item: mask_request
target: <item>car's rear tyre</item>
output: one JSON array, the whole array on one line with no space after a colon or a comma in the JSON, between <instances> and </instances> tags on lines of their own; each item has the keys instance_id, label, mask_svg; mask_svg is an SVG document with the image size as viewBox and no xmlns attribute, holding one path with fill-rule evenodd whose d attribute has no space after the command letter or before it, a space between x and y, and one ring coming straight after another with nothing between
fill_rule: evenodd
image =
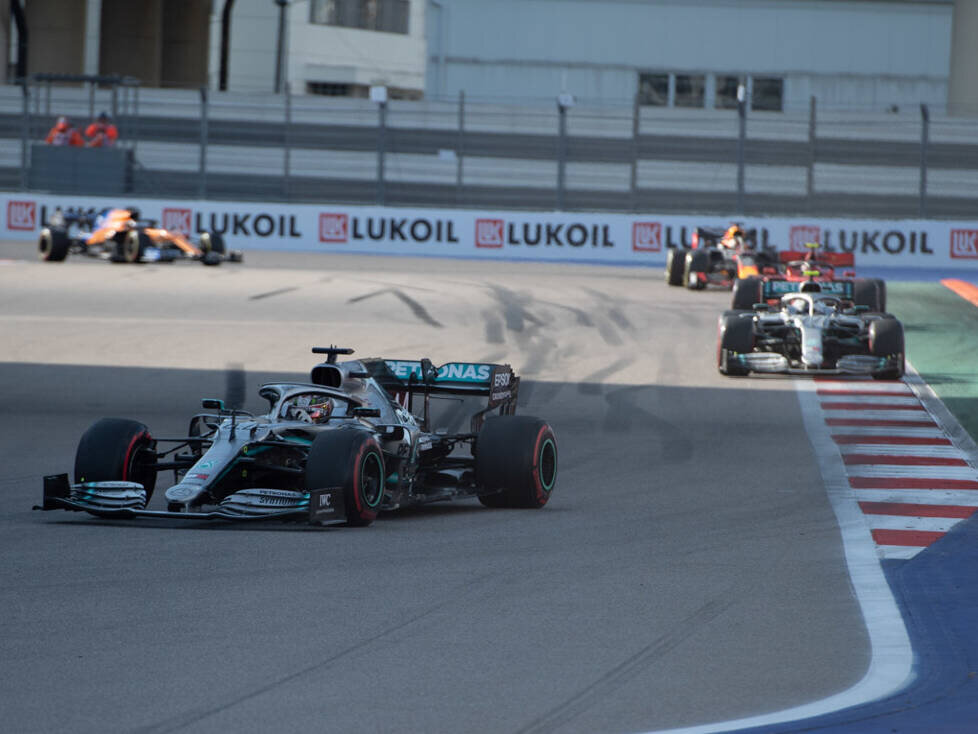
<instances>
[{"instance_id":1,"label":"car's rear tyre","mask_svg":"<svg viewBox=\"0 0 978 734\"><path fill-rule=\"evenodd\" d=\"M665 271L665 278L668 285L673 286L679 286L683 285L683 278L685 259L685 250L680 248L671 248L668 250Z\"/></svg>"},{"instance_id":2,"label":"car's rear tyre","mask_svg":"<svg viewBox=\"0 0 978 734\"><path fill-rule=\"evenodd\" d=\"M64 230L46 227L41 230L39 241L39 256L42 261L53 262L60 262L65 260L69 252L70 246L70 240L67 234Z\"/></svg>"},{"instance_id":3,"label":"car's rear tyre","mask_svg":"<svg viewBox=\"0 0 978 734\"><path fill-rule=\"evenodd\" d=\"M151 245L152 241L150 237L144 232L139 230L130 230L125 237L122 251L125 262L132 264L140 262L143 258L147 248Z\"/></svg>"},{"instance_id":4,"label":"car's rear tyre","mask_svg":"<svg viewBox=\"0 0 978 734\"><path fill-rule=\"evenodd\" d=\"M687 289L694 290L700 290L705 288L705 283L700 279L699 274L708 272L710 261L708 252L699 250L695 250L686 252L684 260L683 280Z\"/></svg>"},{"instance_id":5,"label":"car's rear tyre","mask_svg":"<svg viewBox=\"0 0 978 734\"><path fill-rule=\"evenodd\" d=\"M736 280L733 287L732 302L732 309L739 310L752 310L755 304L762 302L763 298L763 280L755 276Z\"/></svg>"},{"instance_id":6,"label":"car's rear tyre","mask_svg":"<svg viewBox=\"0 0 978 734\"><path fill-rule=\"evenodd\" d=\"M753 352L754 344L753 319L743 311L731 311L721 315L718 322L717 349L717 366L720 373L727 376L747 376L751 370L735 361L735 355Z\"/></svg>"},{"instance_id":7,"label":"car's rear tyre","mask_svg":"<svg viewBox=\"0 0 978 734\"><path fill-rule=\"evenodd\" d=\"M882 318L871 322L869 328L869 352L873 356L895 360L895 366L872 374L875 379L888 380L900 379L905 373L905 342L902 324L896 318Z\"/></svg>"},{"instance_id":8,"label":"car's rear tyre","mask_svg":"<svg viewBox=\"0 0 978 734\"><path fill-rule=\"evenodd\" d=\"M479 501L487 507L541 508L548 502L555 486L557 474L557 445L553 430L544 420L528 416L496 416L487 420L478 435L475 446L476 480L480 490Z\"/></svg>"},{"instance_id":9,"label":"car's rear tyre","mask_svg":"<svg viewBox=\"0 0 978 734\"><path fill-rule=\"evenodd\" d=\"M83 435L77 448L74 469L75 482L120 481L138 482L145 487L147 504L154 490L157 476L155 444L146 425L133 420L113 418L103 418L92 425Z\"/></svg>"},{"instance_id":10,"label":"car's rear tyre","mask_svg":"<svg viewBox=\"0 0 978 734\"><path fill-rule=\"evenodd\" d=\"M226 253L226 247L223 238L220 234L204 231L200 237L200 248L204 253L213 252L222 256Z\"/></svg>"},{"instance_id":11,"label":"car's rear tyre","mask_svg":"<svg viewBox=\"0 0 978 734\"><path fill-rule=\"evenodd\" d=\"M885 310L881 305L880 292L879 286L877 281L873 279L858 278L853 281L853 303L858 306L867 306L871 312L879 312Z\"/></svg>"},{"instance_id":12,"label":"car's rear tyre","mask_svg":"<svg viewBox=\"0 0 978 734\"><path fill-rule=\"evenodd\" d=\"M326 430L317 436L310 447L306 465L304 482L306 489L342 488L347 525L354 526L368 526L375 520L383 500L386 475L382 450L376 438L363 430L355 429Z\"/></svg>"}]
</instances>

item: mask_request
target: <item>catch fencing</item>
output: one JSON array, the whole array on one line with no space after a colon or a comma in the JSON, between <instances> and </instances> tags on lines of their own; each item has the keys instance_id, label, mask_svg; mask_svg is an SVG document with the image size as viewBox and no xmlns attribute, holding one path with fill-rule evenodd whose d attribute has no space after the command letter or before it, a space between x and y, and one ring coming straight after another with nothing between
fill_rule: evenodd
<instances>
[{"instance_id":1,"label":"catch fencing","mask_svg":"<svg viewBox=\"0 0 978 734\"><path fill-rule=\"evenodd\" d=\"M705 213L719 215L971 219L978 207L978 119L951 117L923 106L911 109L834 109L813 99L807 114L729 110L594 105L582 103L510 104L473 99L373 102L369 100L289 94L255 96L187 90L140 89L137 85L60 84L36 81L24 86L0 86L0 189L59 194L107 194L209 200L576 211ZM69 115L83 126L102 109L113 113L129 168L122 183L100 175L62 176L36 168L58 164L37 153L57 115Z\"/></svg>"}]
</instances>

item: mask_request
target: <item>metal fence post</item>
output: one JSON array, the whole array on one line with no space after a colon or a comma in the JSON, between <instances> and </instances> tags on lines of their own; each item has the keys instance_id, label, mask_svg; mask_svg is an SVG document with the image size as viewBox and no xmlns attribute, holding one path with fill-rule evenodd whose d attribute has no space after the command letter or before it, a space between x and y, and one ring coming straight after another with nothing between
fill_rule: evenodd
<instances>
[{"instance_id":1,"label":"metal fence post","mask_svg":"<svg viewBox=\"0 0 978 734\"><path fill-rule=\"evenodd\" d=\"M131 136L132 142L131 146L134 158L136 157L139 138L139 121L140 117L139 108L139 85L137 81L132 88L133 106L131 120L132 121L131 130Z\"/></svg>"},{"instance_id":2,"label":"metal fence post","mask_svg":"<svg viewBox=\"0 0 978 734\"><path fill-rule=\"evenodd\" d=\"M556 207L557 211L563 211L565 207L565 189L567 149L566 128L567 106L558 98L559 124L558 145Z\"/></svg>"},{"instance_id":3,"label":"metal fence post","mask_svg":"<svg viewBox=\"0 0 978 734\"><path fill-rule=\"evenodd\" d=\"M377 161L377 204L383 206L386 202L385 169L386 129L387 104L385 100L378 103L378 147L377 152L378 156Z\"/></svg>"},{"instance_id":4,"label":"metal fence post","mask_svg":"<svg viewBox=\"0 0 978 734\"><path fill-rule=\"evenodd\" d=\"M631 210L635 212L638 208L637 192L638 162L639 155L638 150L638 141L640 129L640 116L639 96L637 92L634 97L632 115L631 163L630 178L630 196Z\"/></svg>"},{"instance_id":5,"label":"metal fence post","mask_svg":"<svg viewBox=\"0 0 978 734\"><path fill-rule=\"evenodd\" d=\"M284 169L283 192L286 201L291 201L290 192L291 160L291 134L292 106L291 83L287 81L284 86L285 121L284 132Z\"/></svg>"},{"instance_id":6,"label":"metal fence post","mask_svg":"<svg viewBox=\"0 0 978 734\"><path fill-rule=\"evenodd\" d=\"M927 218L927 163L929 139L929 107L925 104L920 104L921 120L921 136L920 159L919 194L919 215L921 219Z\"/></svg>"},{"instance_id":7,"label":"metal fence post","mask_svg":"<svg viewBox=\"0 0 978 734\"><path fill-rule=\"evenodd\" d=\"M25 191L29 189L29 155L30 133L30 94L27 80L22 78L20 81L22 91L23 103L22 128L21 135L21 189Z\"/></svg>"},{"instance_id":8,"label":"metal fence post","mask_svg":"<svg viewBox=\"0 0 978 734\"><path fill-rule=\"evenodd\" d=\"M738 88L738 115L739 129L737 147L737 213L742 216L745 208L745 150L746 128L746 88L741 84Z\"/></svg>"},{"instance_id":9,"label":"metal fence post","mask_svg":"<svg viewBox=\"0 0 978 734\"><path fill-rule=\"evenodd\" d=\"M816 99L813 94L810 98L809 115L809 128L808 132L809 158L806 179L806 196L807 208L810 213L814 209L815 171L815 166L817 154L816 145Z\"/></svg>"},{"instance_id":10,"label":"metal fence post","mask_svg":"<svg viewBox=\"0 0 978 734\"><path fill-rule=\"evenodd\" d=\"M459 90L458 117L458 133L456 153L456 205L462 204L462 196L464 176L465 123L465 95L464 90Z\"/></svg>"},{"instance_id":11,"label":"metal fence post","mask_svg":"<svg viewBox=\"0 0 978 734\"><path fill-rule=\"evenodd\" d=\"M207 195L207 149L208 127L208 111L207 86L200 87L201 107L200 136L200 155L198 181L198 194L200 199L206 199Z\"/></svg>"}]
</instances>

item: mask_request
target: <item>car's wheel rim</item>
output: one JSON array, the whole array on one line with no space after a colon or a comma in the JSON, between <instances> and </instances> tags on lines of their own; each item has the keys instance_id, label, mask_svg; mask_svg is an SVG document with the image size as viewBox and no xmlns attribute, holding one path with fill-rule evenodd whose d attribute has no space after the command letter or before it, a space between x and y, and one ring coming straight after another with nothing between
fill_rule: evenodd
<instances>
[{"instance_id":1,"label":"car's wheel rim","mask_svg":"<svg viewBox=\"0 0 978 734\"><path fill-rule=\"evenodd\" d=\"M375 508L380 504L383 494L383 469L381 460L377 452L371 451L364 458L361 466L360 479L360 493L367 507Z\"/></svg>"},{"instance_id":2,"label":"car's wheel rim","mask_svg":"<svg viewBox=\"0 0 978 734\"><path fill-rule=\"evenodd\" d=\"M556 479L556 447L554 441L548 437L543 441L538 458L538 474L541 486L544 491L548 493L552 490Z\"/></svg>"}]
</instances>

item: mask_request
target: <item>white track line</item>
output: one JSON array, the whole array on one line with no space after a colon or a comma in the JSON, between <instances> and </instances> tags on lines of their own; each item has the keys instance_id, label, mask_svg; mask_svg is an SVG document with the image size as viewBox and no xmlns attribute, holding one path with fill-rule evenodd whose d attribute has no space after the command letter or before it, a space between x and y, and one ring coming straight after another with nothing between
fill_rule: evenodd
<instances>
[{"instance_id":1,"label":"white track line","mask_svg":"<svg viewBox=\"0 0 978 734\"><path fill-rule=\"evenodd\" d=\"M975 470L969 466L960 467L952 466L908 466L888 464L883 465L875 464L849 464L847 473L851 477L889 477L935 479L976 480Z\"/></svg>"},{"instance_id":2,"label":"white track line","mask_svg":"<svg viewBox=\"0 0 978 734\"><path fill-rule=\"evenodd\" d=\"M832 436L855 436L859 435L905 437L928 438L945 437L945 433L935 423L933 428L893 426L826 426Z\"/></svg>"},{"instance_id":3,"label":"white track line","mask_svg":"<svg viewBox=\"0 0 978 734\"><path fill-rule=\"evenodd\" d=\"M940 505L971 506L978 507L978 491L969 490L923 489L860 489L853 490L857 501Z\"/></svg>"},{"instance_id":4,"label":"white track line","mask_svg":"<svg viewBox=\"0 0 978 734\"><path fill-rule=\"evenodd\" d=\"M877 549L881 559L892 560L909 560L916 556L923 549L915 546L903 546L879 545Z\"/></svg>"},{"instance_id":5,"label":"white track line","mask_svg":"<svg viewBox=\"0 0 978 734\"><path fill-rule=\"evenodd\" d=\"M838 448L843 455L854 454L859 454L881 456L911 456L941 458L957 458L967 461L967 455L959 449L953 446L943 445L928 446L908 445L858 444L840 444Z\"/></svg>"},{"instance_id":6,"label":"white track line","mask_svg":"<svg viewBox=\"0 0 978 734\"><path fill-rule=\"evenodd\" d=\"M819 395L819 400L822 402L823 408L834 403L846 403L857 404L866 406L881 405L895 405L916 406L920 406L920 401L913 393L908 391L907 396L899 395L881 395L877 396L857 395Z\"/></svg>"},{"instance_id":7,"label":"white track line","mask_svg":"<svg viewBox=\"0 0 978 734\"><path fill-rule=\"evenodd\" d=\"M870 529L875 530L879 529L894 530L910 530L946 533L962 519L958 518L944 518L909 516L866 514L865 518Z\"/></svg>"},{"instance_id":8,"label":"white track line","mask_svg":"<svg viewBox=\"0 0 978 734\"><path fill-rule=\"evenodd\" d=\"M928 420L929 416L926 410L872 410L868 409L854 410L844 410L826 409L823 417L831 419L837 418L846 419L854 418L890 421L921 421Z\"/></svg>"},{"instance_id":9,"label":"white track line","mask_svg":"<svg viewBox=\"0 0 978 734\"><path fill-rule=\"evenodd\" d=\"M882 392L900 394L913 393L912 389L902 382L871 382L864 380L836 381L830 380L816 380L815 387L817 391L824 391L828 390L853 392L864 391ZM820 401L827 398L822 395L818 395Z\"/></svg>"}]
</instances>

